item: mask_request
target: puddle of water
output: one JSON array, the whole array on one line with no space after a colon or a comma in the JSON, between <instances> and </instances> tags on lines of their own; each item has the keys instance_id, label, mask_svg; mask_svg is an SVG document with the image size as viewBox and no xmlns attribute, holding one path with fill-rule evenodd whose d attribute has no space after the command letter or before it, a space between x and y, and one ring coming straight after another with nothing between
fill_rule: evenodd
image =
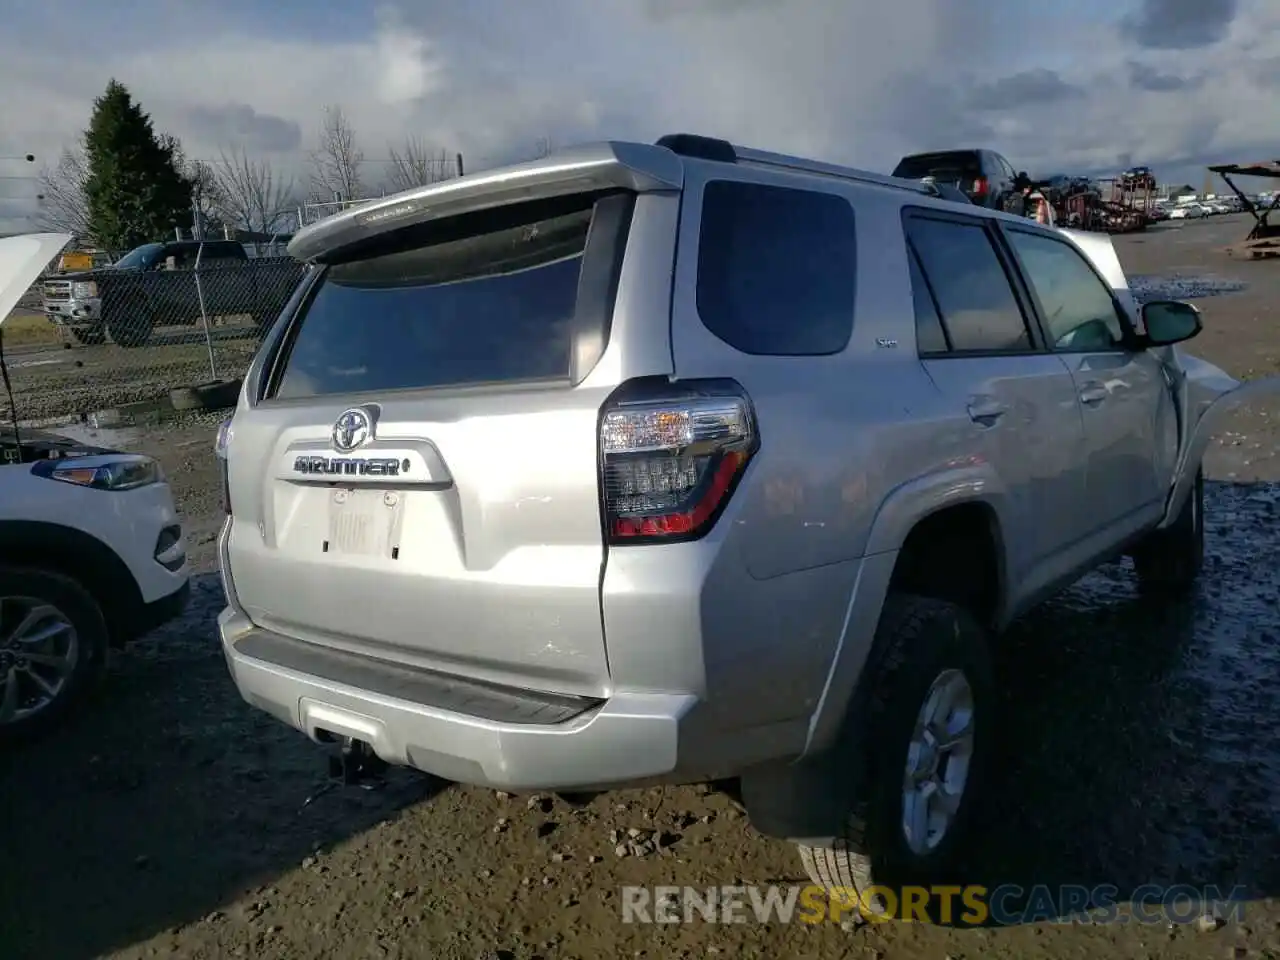
<instances>
[{"instance_id":1,"label":"puddle of water","mask_svg":"<svg viewBox=\"0 0 1280 960\"><path fill-rule=\"evenodd\" d=\"M1239 292L1247 288L1247 284L1242 281L1210 276L1187 276L1175 274L1166 276L1146 275L1136 275L1128 278L1132 294L1139 303L1161 299L1188 300Z\"/></svg>"}]
</instances>

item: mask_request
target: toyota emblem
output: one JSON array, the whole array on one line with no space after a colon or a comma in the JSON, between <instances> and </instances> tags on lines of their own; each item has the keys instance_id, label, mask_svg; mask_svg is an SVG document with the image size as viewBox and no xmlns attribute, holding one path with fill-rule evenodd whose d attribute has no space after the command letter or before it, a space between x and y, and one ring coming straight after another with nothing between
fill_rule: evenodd
<instances>
[{"instance_id":1,"label":"toyota emblem","mask_svg":"<svg viewBox=\"0 0 1280 960\"><path fill-rule=\"evenodd\" d=\"M351 452L371 438L373 430L372 420L368 412L360 408L352 408L343 412L336 421L332 429L331 438L334 449L341 453Z\"/></svg>"}]
</instances>

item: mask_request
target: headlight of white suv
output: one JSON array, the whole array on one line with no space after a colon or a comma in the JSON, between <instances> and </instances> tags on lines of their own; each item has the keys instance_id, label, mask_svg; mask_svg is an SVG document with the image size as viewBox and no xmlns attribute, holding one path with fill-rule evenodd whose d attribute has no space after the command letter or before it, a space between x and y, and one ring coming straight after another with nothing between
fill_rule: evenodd
<instances>
[{"instance_id":1,"label":"headlight of white suv","mask_svg":"<svg viewBox=\"0 0 1280 960\"><path fill-rule=\"evenodd\" d=\"M98 296L96 282L88 281L73 282L72 289L73 298L78 299L94 298Z\"/></svg>"},{"instance_id":2,"label":"headlight of white suv","mask_svg":"<svg viewBox=\"0 0 1280 960\"><path fill-rule=\"evenodd\" d=\"M115 492L136 489L165 481L165 477L160 464L150 457L130 454L105 454L96 456L40 461L33 465L32 472L38 476L89 488Z\"/></svg>"}]
</instances>

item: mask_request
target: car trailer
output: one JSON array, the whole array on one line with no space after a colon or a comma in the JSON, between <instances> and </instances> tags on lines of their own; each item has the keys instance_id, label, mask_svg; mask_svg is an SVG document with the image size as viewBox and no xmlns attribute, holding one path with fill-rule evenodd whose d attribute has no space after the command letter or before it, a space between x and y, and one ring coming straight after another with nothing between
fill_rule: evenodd
<instances>
[{"instance_id":1,"label":"car trailer","mask_svg":"<svg viewBox=\"0 0 1280 960\"><path fill-rule=\"evenodd\" d=\"M1269 223L1269 216L1280 207L1280 191L1274 196L1270 205L1264 208L1259 207L1232 180L1232 176L1248 176L1280 180L1280 160L1244 164L1224 164L1207 167L1209 171L1219 175L1229 188L1240 200L1245 210L1254 218L1255 224L1243 242L1226 248L1228 255L1251 259L1259 259L1280 257L1280 226Z\"/></svg>"}]
</instances>

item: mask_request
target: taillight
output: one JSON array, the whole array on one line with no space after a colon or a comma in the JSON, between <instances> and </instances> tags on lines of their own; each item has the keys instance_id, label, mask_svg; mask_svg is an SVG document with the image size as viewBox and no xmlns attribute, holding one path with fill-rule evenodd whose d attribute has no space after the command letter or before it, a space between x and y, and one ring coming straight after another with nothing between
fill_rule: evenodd
<instances>
[{"instance_id":1,"label":"taillight","mask_svg":"<svg viewBox=\"0 0 1280 960\"><path fill-rule=\"evenodd\" d=\"M601 421L602 493L608 543L633 544L697 539L709 531L723 510L759 445L754 415L749 399L736 385L693 385L685 392L668 388L666 396L615 400L604 410Z\"/></svg>"},{"instance_id":2,"label":"taillight","mask_svg":"<svg viewBox=\"0 0 1280 960\"><path fill-rule=\"evenodd\" d=\"M219 426L215 441L215 458L218 464L224 512L227 516L232 515L232 508L230 499L228 461L228 448L232 435L232 420L228 419Z\"/></svg>"},{"instance_id":3,"label":"taillight","mask_svg":"<svg viewBox=\"0 0 1280 960\"><path fill-rule=\"evenodd\" d=\"M980 177L973 182L972 189L973 194L978 197L982 197L986 196L989 190L989 183L988 179L984 177Z\"/></svg>"}]
</instances>

